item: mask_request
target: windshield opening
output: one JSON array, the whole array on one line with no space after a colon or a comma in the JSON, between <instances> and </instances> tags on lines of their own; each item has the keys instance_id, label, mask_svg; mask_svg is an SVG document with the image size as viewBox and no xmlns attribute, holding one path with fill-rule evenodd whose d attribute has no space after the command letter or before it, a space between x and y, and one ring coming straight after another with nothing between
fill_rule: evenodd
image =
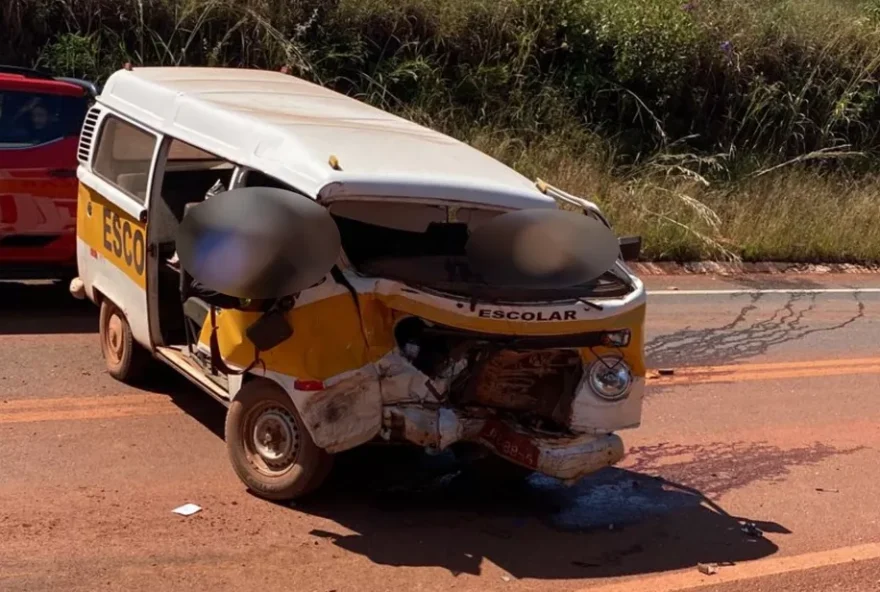
<instances>
[{"instance_id":1,"label":"windshield opening","mask_svg":"<svg viewBox=\"0 0 880 592\"><path fill-rule=\"evenodd\" d=\"M562 289L501 289L490 286L471 270L466 255L465 248L470 235L478 226L503 212L473 208L452 208L446 206L373 201L369 202L345 202L331 205L330 210L340 230L343 248L350 263L360 274L400 281L410 285L453 294L502 301L527 301L573 299L589 295L613 297L628 294L629 288L620 278L609 272L588 284Z\"/></svg>"}]
</instances>

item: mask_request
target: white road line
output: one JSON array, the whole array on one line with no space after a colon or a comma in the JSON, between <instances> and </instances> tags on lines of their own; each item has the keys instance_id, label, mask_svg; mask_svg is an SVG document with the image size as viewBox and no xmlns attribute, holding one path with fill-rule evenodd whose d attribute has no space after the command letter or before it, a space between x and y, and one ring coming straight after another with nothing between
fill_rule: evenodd
<instances>
[{"instance_id":1,"label":"white road line","mask_svg":"<svg viewBox=\"0 0 880 592\"><path fill-rule=\"evenodd\" d=\"M693 296L732 295L784 294L869 294L880 293L880 288L822 288L818 289L802 288L786 288L784 289L740 289L718 290L650 290L647 292L648 296L668 296L672 295Z\"/></svg>"},{"instance_id":2,"label":"white road line","mask_svg":"<svg viewBox=\"0 0 880 592\"><path fill-rule=\"evenodd\" d=\"M716 575L704 576L694 568L687 571L673 572L657 576L625 580L620 582L585 588L576 592L676 592L733 582L752 580L772 576L863 561L880 559L880 544L868 544L794 556L775 557L749 562L745 562L729 567L720 567Z\"/></svg>"}]
</instances>

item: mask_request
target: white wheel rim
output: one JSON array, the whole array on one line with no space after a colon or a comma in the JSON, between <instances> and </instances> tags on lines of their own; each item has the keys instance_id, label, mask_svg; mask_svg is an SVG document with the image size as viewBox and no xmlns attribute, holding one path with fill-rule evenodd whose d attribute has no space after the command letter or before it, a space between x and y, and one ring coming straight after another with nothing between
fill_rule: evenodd
<instances>
[{"instance_id":1,"label":"white wheel rim","mask_svg":"<svg viewBox=\"0 0 880 592\"><path fill-rule=\"evenodd\" d=\"M299 447L299 429L295 420L289 411L281 406L273 405L269 405L253 412L252 427L249 431L250 448L253 452L251 459L264 472L275 474L286 471L295 461Z\"/></svg>"},{"instance_id":2,"label":"white wheel rim","mask_svg":"<svg viewBox=\"0 0 880 592\"><path fill-rule=\"evenodd\" d=\"M124 340L123 338L124 332L122 320L116 313L113 313L108 320L105 338L107 349L109 355L112 363L117 364L122 360L124 345Z\"/></svg>"}]
</instances>

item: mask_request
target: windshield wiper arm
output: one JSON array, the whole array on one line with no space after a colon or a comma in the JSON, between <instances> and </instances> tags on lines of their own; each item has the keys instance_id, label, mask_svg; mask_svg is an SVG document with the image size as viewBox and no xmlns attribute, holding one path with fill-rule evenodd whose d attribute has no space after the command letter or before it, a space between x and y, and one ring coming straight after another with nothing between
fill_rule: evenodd
<instances>
[{"instance_id":1,"label":"windshield wiper arm","mask_svg":"<svg viewBox=\"0 0 880 592\"><path fill-rule=\"evenodd\" d=\"M599 304L586 299L587 298L578 298L578 302L579 302L587 306L600 311L604 310L603 306Z\"/></svg>"}]
</instances>

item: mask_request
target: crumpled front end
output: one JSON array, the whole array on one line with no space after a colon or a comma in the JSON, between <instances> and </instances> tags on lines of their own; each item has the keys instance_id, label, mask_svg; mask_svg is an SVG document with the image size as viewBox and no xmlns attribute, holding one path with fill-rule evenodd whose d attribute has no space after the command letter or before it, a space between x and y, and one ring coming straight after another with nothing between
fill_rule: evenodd
<instances>
[{"instance_id":1,"label":"crumpled front end","mask_svg":"<svg viewBox=\"0 0 880 592\"><path fill-rule=\"evenodd\" d=\"M296 337L262 354L258 372L274 379L288 391L315 443L329 452L340 452L376 439L407 442L433 450L443 450L458 443L475 443L511 461L560 479L573 480L623 458L622 442L615 432L640 425L644 385L643 330L646 298L640 282L627 295L584 302L484 304L452 295L422 291L403 284L346 274L350 289L328 281L310 302L300 302L288 315ZM253 349L240 329L253 321L237 310L218 315L221 352L226 362L241 368L252 361ZM201 335L207 345L208 328Z\"/></svg>"},{"instance_id":2,"label":"crumpled front end","mask_svg":"<svg viewBox=\"0 0 880 592\"><path fill-rule=\"evenodd\" d=\"M623 442L614 432L640 425L645 369L643 354L644 293L635 292L627 299L605 301L598 306L564 304L535 307L512 305L487 309L455 306L455 314L447 314L448 301L428 294L420 304L416 292L410 289L405 296L389 295L382 301L393 307L391 316L396 347L376 362L383 405L382 438L406 441L438 451L460 442L477 443L512 462L570 482L623 458ZM436 297L435 312L425 302Z\"/></svg>"}]
</instances>

